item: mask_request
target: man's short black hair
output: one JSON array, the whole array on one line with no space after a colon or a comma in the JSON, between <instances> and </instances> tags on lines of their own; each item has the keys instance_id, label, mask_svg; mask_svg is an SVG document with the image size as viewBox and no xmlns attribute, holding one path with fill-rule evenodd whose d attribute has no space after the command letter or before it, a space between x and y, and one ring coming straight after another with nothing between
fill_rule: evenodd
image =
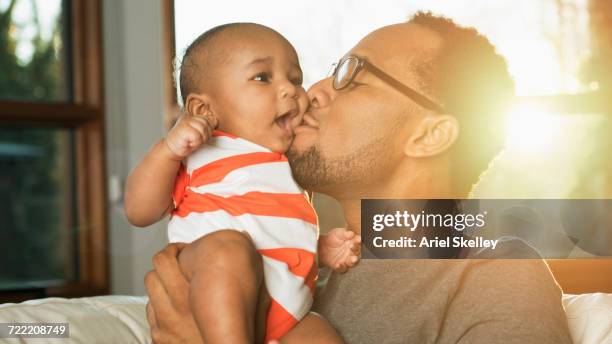
<instances>
[{"instance_id":1,"label":"man's short black hair","mask_svg":"<svg viewBox=\"0 0 612 344\"><path fill-rule=\"evenodd\" d=\"M505 135L504 131L507 108L514 96L514 83L509 73L505 59L499 54L489 40L474 29L459 26L450 19L423 12L419 12L410 19L409 23L417 24L435 32L443 39L442 47L431 56L427 56L415 66L417 75L420 79L420 87L428 95L443 105L447 113L456 117L460 125L460 133L455 148L459 150L459 154L454 154L453 175L458 186L470 189L490 163L503 147Z\"/></svg>"}]
</instances>

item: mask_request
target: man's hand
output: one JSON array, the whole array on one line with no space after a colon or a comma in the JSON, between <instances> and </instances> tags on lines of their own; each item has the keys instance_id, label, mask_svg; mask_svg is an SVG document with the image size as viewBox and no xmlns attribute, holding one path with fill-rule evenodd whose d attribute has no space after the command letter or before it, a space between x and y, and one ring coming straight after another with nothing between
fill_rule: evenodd
<instances>
[{"instance_id":1,"label":"man's hand","mask_svg":"<svg viewBox=\"0 0 612 344\"><path fill-rule=\"evenodd\" d=\"M153 261L154 269L145 276L145 284L149 298L149 302L146 307L147 315L147 320L150 326L153 343L157 344L172 343L203 343L202 338L189 307L189 285L180 268L178 258L180 252L187 244L175 243L169 245L154 256Z\"/></svg>"},{"instance_id":2,"label":"man's hand","mask_svg":"<svg viewBox=\"0 0 612 344\"><path fill-rule=\"evenodd\" d=\"M181 160L208 141L212 135L213 130L217 127L218 123L217 117L210 112L204 115L196 115L184 114L170 131L165 139L166 146L174 156L174 160Z\"/></svg>"},{"instance_id":3,"label":"man's hand","mask_svg":"<svg viewBox=\"0 0 612 344\"><path fill-rule=\"evenodd\" d=\"M353 267L359 261L359 256L361 237L354 232L343 228L337 228L332 230L326 235L321 235L318 244L318 253L320 263L331 268L337 272L343 273L349 268Z\"/></svg>"}]
</instances>

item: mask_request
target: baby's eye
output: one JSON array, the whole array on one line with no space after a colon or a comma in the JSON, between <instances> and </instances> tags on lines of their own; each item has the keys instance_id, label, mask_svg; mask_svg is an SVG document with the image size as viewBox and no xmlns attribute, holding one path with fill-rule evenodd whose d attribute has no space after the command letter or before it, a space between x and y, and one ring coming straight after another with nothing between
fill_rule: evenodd
<instances>
[{"instance_id":1,"label":"baby's eye","mask_svg":"<svg viewBox=\"0 0 612 344\"><path fill-rule=\"evenodd\" d=\"M270 80L268 73L260 73L253 77L254 82L255 81L266 82L269 82L269 78Z\"/></svg>"},{"instance_id":2,"label":"baby's eye","mask_svg":"<svg viewBox=\"0 0 612 344\"><path fill-rule=\"evenodd\" d=\"M298 77L296 78L291 78L291 80L289 81L293 82L291 83L297 86L301 86L303 82L303 81L302 77Z\"/></svg>"}]
</instances>

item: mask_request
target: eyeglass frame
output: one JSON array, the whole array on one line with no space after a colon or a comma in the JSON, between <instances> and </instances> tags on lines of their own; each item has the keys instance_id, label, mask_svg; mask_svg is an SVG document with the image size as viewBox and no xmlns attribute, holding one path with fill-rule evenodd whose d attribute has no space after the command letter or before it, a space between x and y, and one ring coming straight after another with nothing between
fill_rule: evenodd
<instances>
[{"instance_id":1,"label":"eyeglass frame","mask_svg":"<svg viewBox=\"0 0 612 344\"><path fill-rule=\"evenodd\" d=\"M342 58L339 62L333 64L332 66L331 77L333 75L332 86L336 91L343 90L351 84L356 76L362 69L366 69L377 77L405 95L419 105L429 110L439 113L445 113L444 107L410 87L401 82L374 65L365 58L360 56L351 54ZM357 64L349 78L349 81L341 87L336 87L337 74L339 67L350 59L357 59Z\"/></svg>"}]
</instances>

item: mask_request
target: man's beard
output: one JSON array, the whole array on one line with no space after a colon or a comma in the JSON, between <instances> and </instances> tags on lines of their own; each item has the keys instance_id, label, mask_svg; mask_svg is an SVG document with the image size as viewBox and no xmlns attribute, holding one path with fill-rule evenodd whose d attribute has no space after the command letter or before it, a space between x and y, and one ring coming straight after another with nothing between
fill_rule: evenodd
<instances>
[{"instance_id":1,"label":"man's beard","mask_svg":"<svg viewBox=\"0 0 612 344\"><path fill-rule=\"evenodd\" d=\"M313 145L302 153L295 152L293 149L289 149L286 153L295 181L303 188L309 190L317 189L323 186L323 184L328 184L329 174L329 167L325 160L323 159L317 145Z\"/></svg>"},{"instance_id":2,"label":"man's beard","mask_svg":"<svg viewBox=\"0 0 612 344\"><path fill-rule=\"evenodd\" d=\"M327 187L342 184L347 187L354 183L360 186L364 186L389 164L390 152L393 148L389 146L388 139L380 138L371 141L353 152L332 160L323 157L320 148L315 144L302 153L290 149L286 154L295 180L303 189L324 192Z\"/></svg>"}]
</instances>

